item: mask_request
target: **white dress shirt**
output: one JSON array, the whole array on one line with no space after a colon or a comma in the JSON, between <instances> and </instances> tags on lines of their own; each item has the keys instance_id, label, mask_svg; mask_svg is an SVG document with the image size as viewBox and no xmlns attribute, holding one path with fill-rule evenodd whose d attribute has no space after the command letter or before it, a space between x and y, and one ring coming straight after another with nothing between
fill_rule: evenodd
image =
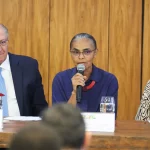
<instances>
[{"instance_id":1,"label":"white dress shirt","mask_svg":"<svg viewBox=\"0 0 150 150\"><path fill-rule=\"evenodd\" d=\"M0 66L2 69L2 77L4 78L7 94L8 110L9 117L10 116L20 116L20 113L16 97L15 88L14 90L14 85L12 77L11 69L10 67L9 56L8 54L6 59Z\"/></svg>"}]
</instances>

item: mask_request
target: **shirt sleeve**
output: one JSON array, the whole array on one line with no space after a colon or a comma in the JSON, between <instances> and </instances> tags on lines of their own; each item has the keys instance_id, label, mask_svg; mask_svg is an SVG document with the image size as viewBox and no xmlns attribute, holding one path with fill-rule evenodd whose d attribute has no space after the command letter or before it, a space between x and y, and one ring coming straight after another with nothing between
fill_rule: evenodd
<instances>
[{"instance_id":1,"label":"shirt sleeve","mask_svg":"<svg viewBox=\"0 0 150 150\"><path fill-rule=\"evenodd\" d=\"M62 102L67 102L67 99L63 86L62 78L60 74L58 74L54 77L52 85L52 104L54 104Z\"/></svg>"}]
</instances>

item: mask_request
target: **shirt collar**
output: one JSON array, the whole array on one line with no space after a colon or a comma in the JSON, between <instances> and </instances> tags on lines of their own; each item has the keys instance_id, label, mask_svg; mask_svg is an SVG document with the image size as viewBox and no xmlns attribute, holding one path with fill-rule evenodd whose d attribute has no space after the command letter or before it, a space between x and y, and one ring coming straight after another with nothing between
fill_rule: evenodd
<instances>
[{"instance_id":1,"label":"shirt collar","mask_svg":"<svg viewBox=\"0 0 150 150\"><path fill-rule=\"evenodd\" d=\"M100 77L99 69L94 65L92 65L92 72L90 77L89 80L92 80L98 82L99 81L101 76Z\"/></svg>"},{"instance_id":2,"label":"shirt collar","mask_svg":"<svg viewBox=\"0 0 150 150\"><path fill-rule=\"evenodd\" d=\"M93 63L92 68L92 73L88 80L88 81L91 80L98 82L100 80L101 76L99 72L99 70ZM77 73L77 71L76 67L74 68L73 69L72 76Z\"/></svg>"},{"instance_id":3,"label":"shirt collar","mask_svg":"<svg viewBox=\"0 0 150 150\"><path fill-rule=\"evenodd\" d=\"M7 56L5 60L0 66L2 68L6 70L9 70L10 72L10 64L9 59L9 55L7 53Z\"/></svg>"}]
</instances>

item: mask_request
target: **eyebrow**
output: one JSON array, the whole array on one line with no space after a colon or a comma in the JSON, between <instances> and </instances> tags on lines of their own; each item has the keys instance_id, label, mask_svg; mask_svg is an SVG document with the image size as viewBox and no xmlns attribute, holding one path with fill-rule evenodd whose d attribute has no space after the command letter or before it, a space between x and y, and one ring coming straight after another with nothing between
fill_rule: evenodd
<instances>
[{"instance_id":1,"label":"eyebrow","mask_svg":"<svg viewBox=\"0 0 150 150\"><path fill-rule=\"evenodd\" d=\"M0 40L0 43L2 41L6 41L8 39L4 39Z\"/></svg>"},{"instance_id":2,"label":"eyebrow","mask_svg":"<svg viewBox=\"0 0 150 150\"><path fill-rule=\"evenodd\" d=\"M90 50L90 48L84 48L82 51ZM72 49L76 51L80 51L82 50L76 49L78 48L74 48Z\"/></svg>"}]
</instances>

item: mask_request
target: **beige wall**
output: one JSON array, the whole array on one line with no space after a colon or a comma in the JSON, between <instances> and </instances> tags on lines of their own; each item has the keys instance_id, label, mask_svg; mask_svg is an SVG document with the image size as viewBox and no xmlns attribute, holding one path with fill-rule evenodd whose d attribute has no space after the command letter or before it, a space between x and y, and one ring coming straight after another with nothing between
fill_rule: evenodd
<instances>
[{"instance_id":1,"label":"beige wall","mask_svg":"<svg viewBox=\"0 0 150 150\"><path fill-rule=\"evenodd\" d=\"M93 35L97 41L99 51L94 63L99 67L115 74L119 82L119 94L118 119L123 120L134 119L140 100L140 93L150 76L150 59L149 43L150 33L149 23L150 17L150 0L145 0L145 5L142 0L0 0L0 23L5 24L8 28L10 33L9 50L13 53L31 56L38 60L41 74L42 74L45 94L50 106L51 104L51 86L53 78L57 72L74 66L69 53L69 44L70 40L76 33L83 32L87 32Z\"/></svg>"}]
</instances>

